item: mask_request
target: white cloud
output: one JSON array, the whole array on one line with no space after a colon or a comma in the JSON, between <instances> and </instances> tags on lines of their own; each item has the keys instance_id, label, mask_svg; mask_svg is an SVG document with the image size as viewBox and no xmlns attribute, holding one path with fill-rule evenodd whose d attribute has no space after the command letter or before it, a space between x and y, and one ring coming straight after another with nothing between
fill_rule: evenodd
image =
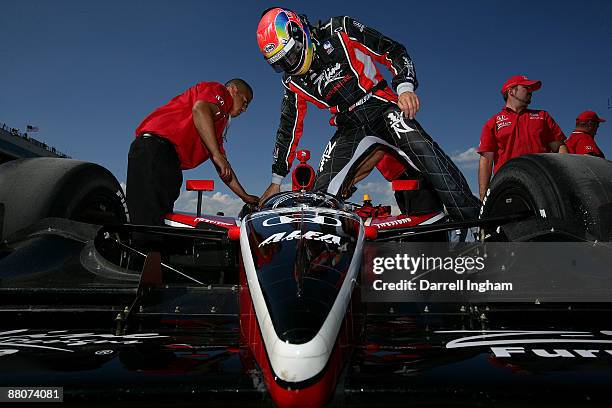
<instances>
[{"instance_id":1,"label":"white cloud","mask_svg":"<svg viewBox=\"0 0 612 408\"><path fill-rule=\"evenodd\" d=\"M473 169L477 168L480 156L476 151L476 147L471 147L463 152L457 153L451 156L451 158L455 163L463 168L469 169Z\"/></svg>"},{"instance_id":2,"label":"white cloud","mask_svg":"<svg viewBox=\"0 0 612 408\"><path fill-rule=\"evenodd\" d=\"M471 147L465 151L457 153L451 156L451 158L457 165L462 171L467 180L470 187L472 191L478 191L477 171L480 158L480 155L476 151L476 147Z\"/></svg>"},{"instance_id":3,"label":"white cloud","mask_svg":"<svg viewBox=\"0 0 612 408\"><path fill-rule=\"evenodd\" d=\"M202 203L202 214L214 215L218 212L222 212L227 216L231 216L236 217L242 209L244 202L234 195L225 194L220 192L215 192L211 194L203 194ZM197 210L197 191L189 191L182 189L180 194L174 205L174 210L177 211L196 214ZM126 182L120 182L121 188L126 192Z\"/></svg>"},{"instance_id":4,"label":"white cloud","mask_svg":"<svg viewBox=\"0 0 612 408\"><path fill-rule=\"evenodd\" d=\"M203 194L202 201L202 214L207 214L214 215L218 212L222 212L227 216L237 216L244 204L242 200L235 196L219 192L215 192L211 194ZM174 209L177 211L196 213L197 209L197 191L191 191L181 190L180 196L175 203Z\"/></svg>"},{"instance_id":5,"label":"white cloud","mask_svg":"<svg viewBox=\"0 0 612 408\"><path fill-rule=\"evenodd\" d=\"M231 216L236 217L242 209L244 202L233 194L231 195L219 192L215 192L211 194L203 193L202 204L202 214L214 215L218 212L222 212L227 216ZM189 191L182 189L180 194L174 205L174 210L177 211L191 213L196 213L197 209L197 191ZM281 191L291 191L291 183L281 184ZM126 182L120 182L120 185L124 192L126 191Z\"/></svg>"}]
</instances>

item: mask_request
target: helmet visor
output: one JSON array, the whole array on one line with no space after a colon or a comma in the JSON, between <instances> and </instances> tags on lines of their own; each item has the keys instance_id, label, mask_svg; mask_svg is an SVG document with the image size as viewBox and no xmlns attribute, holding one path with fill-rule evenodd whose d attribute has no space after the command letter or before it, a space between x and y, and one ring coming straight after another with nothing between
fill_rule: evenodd
<instances>
[{"instance_id":1,"label":"helmet visor","mask_svg":"<svg viewBox=\"0 0 612 408\"><path fill-rule=\"evenodd\" d=\"M266 60L276 72L282 72L291 73L297 71L301 65L304 57L304 43L300 40L293 38L291 38L283 48L277 53Z\"/></svg>"}]
</instances>

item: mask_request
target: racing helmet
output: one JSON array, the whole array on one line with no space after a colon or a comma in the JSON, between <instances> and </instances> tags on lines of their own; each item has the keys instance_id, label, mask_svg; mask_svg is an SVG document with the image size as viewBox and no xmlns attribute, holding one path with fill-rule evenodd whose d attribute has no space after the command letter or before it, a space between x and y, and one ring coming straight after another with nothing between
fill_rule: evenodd
<instances>
[{"instance_id":1,"label":"racing helmet","mask_svg":"<svg viewBox=\"0 0 612 408\"><path fill-rule=\"evenodd\" d=\"M314 48L307 21L292 11L277 7L267 10L262 16L257 29L257 39L260 50L266 60L276 72L285 72L291 75L301 75L307 72L313 60Z\"/></svg>"}]
</instances>

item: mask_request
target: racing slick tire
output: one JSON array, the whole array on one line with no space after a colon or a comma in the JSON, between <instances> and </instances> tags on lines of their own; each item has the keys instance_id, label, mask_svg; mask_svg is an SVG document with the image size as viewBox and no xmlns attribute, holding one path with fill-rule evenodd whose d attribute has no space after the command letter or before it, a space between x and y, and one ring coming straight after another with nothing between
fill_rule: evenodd
<instances>
[{"instance_id":1,"label":"racing slick tire","mask_svg":"<svg viewBox=\"0 0 612 408\"><path fill-rule=\"evenodd\" d=\"M522 241L574 241L587 240L612 241L612 162L600 158L587 155L559 154L539 154L517 157L507 162L494 177L485 196L479 218L504 216L528 211L534 213L535 217L504 225L495 232L485 230L485 235L497 240Z\"/></svg>"},{"instance_id":2,"label":"racing slick tire","mask_svg":"<svg viewBox=\"0 0 612 408\"><path fill-rule=\"evenodd\" d=\"M3 228L0 228L2 239L21 229L26 227L43 218L56 217L94 224L126 223L129 219L123 189L110 171L97 164L62 158L30 158L11 161L0 165L0 203L4 208Z\"/></svg>"}]
</instances>

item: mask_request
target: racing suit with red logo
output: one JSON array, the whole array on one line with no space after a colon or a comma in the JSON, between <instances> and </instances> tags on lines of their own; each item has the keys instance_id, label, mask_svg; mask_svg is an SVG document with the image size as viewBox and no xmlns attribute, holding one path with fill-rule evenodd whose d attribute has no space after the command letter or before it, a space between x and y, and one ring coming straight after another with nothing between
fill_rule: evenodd
<instances>
[{"instance_id":1,"label":"racing suit with red logo","mask_svg":"<svg viewBox=\"0 0 612 408\"><path fill-rule=\"evenodd\" d=\"M397 92L414 91L418 85L413 64L404 46L349 17L345 16L333 18L311 30L316 49L315 57L309 71L305 75L295 76L285 75L283 82L285 88L281 111L281 118L274 151L273 182L279 184L291 167L302 132L308 101L321 109L328 109L333 115L329 123L338 129L328 143L322 155L315 184L315 190L325 190L333 195L346 194L350 189L355 172L360 164L368 155L381 146L393 151L421 174L433 188L451 217L456 220L477 218L479 202L472 194L464 176L451 160L423 129L417 121L405 118L397 104L397 95L387 84L374 62L385 65L393 75L392 86Z\"/></svg>"}]
</instances>

